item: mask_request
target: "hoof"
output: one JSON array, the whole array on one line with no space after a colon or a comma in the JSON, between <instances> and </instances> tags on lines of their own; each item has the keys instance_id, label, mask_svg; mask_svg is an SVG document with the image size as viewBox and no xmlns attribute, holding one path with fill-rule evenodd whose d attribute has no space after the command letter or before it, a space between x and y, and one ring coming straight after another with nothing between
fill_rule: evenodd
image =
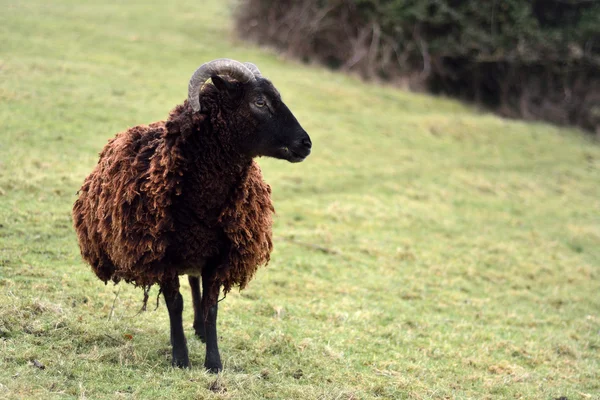
<instances>
[{"instance_id":1,"label":"hoof","mask_svg":"<svg viewBox=\"0 0 600 400\"><path fill-rule=\"evenodd\" d=\"M190 366L189 359L185 358L186 359L173 359L172 362L172 366L175 368L189 368Z\"/></svg>"},{"instance_id":2,"label":"hoof","mask_svg":"<svg viewBox=\"0 0 600 400\"><path fill-rule=\"evenodd\" d=\"M172 366L176 368L189 368L190 364L188 355L187 348L183 351L175 352L173 352L172 357Z\"/></svg>"},{"instance_id":3,"label":"hoof","mask_svg":"<svg viewBox=\"0 0 600 400\"><path fill-rule=\"evenodd\" d=\"M196 331L195 333L198 338L199 338L202 343L206 343L206 340L204 332L200 332Z\"/></svg>"},{"instance_id":4,"label":"hoof","mask_svg":"<svg viewBox=\"0 0 600 400\"><path fill-rule=\"evenodd\" d=\"M215 364L210 365L212 364L205 363L205 367L210 373L214 373L215 374L221 372L223 368L222 367L221 363Z\"/></svg>"}]
</instances>

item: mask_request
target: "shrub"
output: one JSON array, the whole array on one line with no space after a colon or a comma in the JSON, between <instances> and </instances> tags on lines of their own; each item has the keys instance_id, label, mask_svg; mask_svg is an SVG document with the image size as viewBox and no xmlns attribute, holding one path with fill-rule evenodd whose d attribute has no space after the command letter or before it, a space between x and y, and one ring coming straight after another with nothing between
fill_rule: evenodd
<instances>
[{"instance_id":1,"label":"shrub","mask_svg":"<svg viewBox=\"0 0 600 400\"><path fill-rule=\"evenodd\" d=\"M507 116L529 119L543 119L560 124L574 124L600 134L600 2L593 0L302 0L293 1L249 0L240 4L236 13L236 26L239 34L263 44L273 46L305 61L317 61L335 69L355 72L367 79L380 79L408 86L413 89L444 93L491 107Z\"/></svg>"}]
</instances>

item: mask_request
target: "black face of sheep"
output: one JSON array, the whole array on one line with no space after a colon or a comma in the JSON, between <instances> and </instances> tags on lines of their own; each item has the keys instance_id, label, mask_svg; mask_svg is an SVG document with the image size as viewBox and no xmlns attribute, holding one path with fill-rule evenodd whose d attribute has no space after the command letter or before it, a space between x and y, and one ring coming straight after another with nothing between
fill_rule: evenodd
<instances>
[{"instance_id":1,"label":"black face of sheep","mask_svg":"<svg viewBox=\"0 0 600 400\"><path fill-rule=\"evenodd\" d=\"M311 152L312 143L309 136L283 101L279 93L269 80L259 77L252 81L245 83L228 81L214 74L211 78L213 84L223 96L222 102L228 103L228 107L223 107L225 119L234 121L238 120L245 121L244 125L250 127L244 134L243 147L239 150L251 157L262 156L267 156L294 162L303 161Z\"/></svg>"}]
</instances>

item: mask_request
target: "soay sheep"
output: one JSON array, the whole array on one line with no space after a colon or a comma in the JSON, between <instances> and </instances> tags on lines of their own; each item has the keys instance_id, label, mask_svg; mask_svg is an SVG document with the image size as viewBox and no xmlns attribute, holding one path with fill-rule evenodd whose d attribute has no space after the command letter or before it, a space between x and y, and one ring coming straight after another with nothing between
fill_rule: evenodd
<instances>
[{"instance_id":1,"label":"soay sheep","mask_svg":"<svg viewBox=\"0 0 600 400\"><path fill-rule=\"evenodd\" d=\"M254 157L267 156L298 163L310 154L312 144L308 135L282 100L279 93L270 81L262 77L256 65L227 59L219 59L204 64L195 71L189 83L187 100L173 109L167 120L131 128L110 140L101 153L97 166L85 180L73 208L73 218L82 256L102 281L124 281L146 289L157 283L165 299L169 315L173 367L189 367L189 356L182 323L183 299L179 290L179 275L188 274L194 310L194 331L206 344L205 368L213 372L222 370L216 333L217 306L220 289L227 293L234 286L244 288L259 266L268 263L272 246L272 206L269 187L264 181Z\"/></svg>"}]
</instances>

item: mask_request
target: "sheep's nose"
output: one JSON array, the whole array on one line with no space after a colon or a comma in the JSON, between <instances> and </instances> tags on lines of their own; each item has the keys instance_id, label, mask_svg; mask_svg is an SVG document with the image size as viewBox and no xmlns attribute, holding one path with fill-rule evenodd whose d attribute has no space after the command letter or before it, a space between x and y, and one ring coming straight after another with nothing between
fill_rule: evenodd
<instances>
[{"instance_id":1,"label":"sheep's nose","mask_svg":"<svg viewBox=\"0 0 600 400\"><path fill-rule=\"evenodd\" d=\"M309 137L307 136L306 138L302 139L302 142L301 142L306 148L311 149L312 145L312 143Z\"/></svg>"}]
</instances>

